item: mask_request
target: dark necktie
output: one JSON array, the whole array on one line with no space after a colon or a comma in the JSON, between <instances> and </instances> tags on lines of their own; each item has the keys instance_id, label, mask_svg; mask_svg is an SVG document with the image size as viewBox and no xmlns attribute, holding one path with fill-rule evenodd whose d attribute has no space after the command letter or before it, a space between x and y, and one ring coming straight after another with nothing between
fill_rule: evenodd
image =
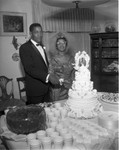
<instances>
[{"instance_id":1,"label":"dark necktie","mask_svg":"<svg viewBox=\"0 0 119 150\"><path fill-rule=\"evenodd\" d=\"M38 43L37 42L36 46L40 46L42 44Z\"/></svg>"}]
</instances>

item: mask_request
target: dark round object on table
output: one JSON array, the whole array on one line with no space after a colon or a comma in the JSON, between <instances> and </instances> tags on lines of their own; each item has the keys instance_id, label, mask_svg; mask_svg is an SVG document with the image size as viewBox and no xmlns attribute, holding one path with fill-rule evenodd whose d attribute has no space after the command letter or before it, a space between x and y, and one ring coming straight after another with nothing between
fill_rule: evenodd
<instances>
[{"instance_id":1,"label":"dark round object on table","mask_svg":"<svg viewBox=\"0 0 119 150\"><path fill-rule=\"evenodd\" d=\"M9 130L17 134L27 134L37 132L39 130L45 130L46 128L46 114L44 108L40 106L33 105L29 105L29 106L18 107L10 109L7 114L6 117L7 126Z\"/></svg>"}]
</instances>

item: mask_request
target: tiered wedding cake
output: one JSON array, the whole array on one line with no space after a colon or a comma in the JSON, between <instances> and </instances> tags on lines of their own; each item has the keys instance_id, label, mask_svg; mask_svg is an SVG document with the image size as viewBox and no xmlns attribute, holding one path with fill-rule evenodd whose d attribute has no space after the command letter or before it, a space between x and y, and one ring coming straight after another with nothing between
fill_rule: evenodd
<instances>
[{"instance_id":1,"label":"tiered wedding cake","mask_svg":"<svg viewBox=\"0 0 119 150\"><path fill-rule=\"evenodd\" d=\"M75 70L75 80L73 81L71 89L69 89L69 94L68 92L69 97L66 103L67 108L68 106L69 111L68 115L72 117L83 118L91 118L97 116L100 111L102 111L102 107L98 100L97 99L97 90L95 89L93 89L93 83L90 79L90 72L88 68L89 66L89 61L90 59L87 53L84 51L80 52L80 51L76 53L75 58L75 62L74 66Z\"/></svg>"}]
</instances>

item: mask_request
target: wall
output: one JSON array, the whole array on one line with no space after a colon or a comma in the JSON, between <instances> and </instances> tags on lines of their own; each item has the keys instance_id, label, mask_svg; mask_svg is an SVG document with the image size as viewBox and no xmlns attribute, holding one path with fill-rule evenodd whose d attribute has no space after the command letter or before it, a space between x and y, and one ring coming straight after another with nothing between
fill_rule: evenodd
<instances>
[{"instance_id":1,"label":"wall","mask_svg":"<svg viewBox=\"0 0 119 150\"><path fill-rule=\"evenodd\" d=\"M10 78L13 78L14 82L14 92L15 98L17 98L19 97L18 90L18 86L16 81L16 77L20 77L22 75L20 67L19 61L13 61L12 58L13 53L17 52L18 53L18 50L16 51L13 45L12 44L12 40L13 36L0 36L0 75L4 75ZM19 43L24 43L28 37L28 27L32 22L32 9L31 0L0 0L0 11L15 12L23 12L27 14L27 27L26 25L27 31L27 35L25 36L16 36L18 40Z\"/></svg>"},{"instance_id":2,"label":"wall","mask_svg":"<svg viewBox=\"0 0 119 150\"><path fill-rule=\"evenodd\" d=\"M101 30L100 28L100 32L105 32L105 26L109 23L111 23L115 25L116 29L116 31L119 31L118 26L118 0L111 0L111 1L102 5L96 6L94 10L95 10L95 24L100 26Z\"/></svg>"}]
</instances>

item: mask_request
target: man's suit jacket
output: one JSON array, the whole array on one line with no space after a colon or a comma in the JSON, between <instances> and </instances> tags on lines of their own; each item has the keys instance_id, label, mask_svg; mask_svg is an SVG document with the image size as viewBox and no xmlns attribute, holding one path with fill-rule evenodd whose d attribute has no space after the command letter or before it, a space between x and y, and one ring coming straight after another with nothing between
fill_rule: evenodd
<instances>
[{"instance_id":1,"label":"man's suit jacket","mask_svg":"<svg viewBox=\"0 0 119 150\"><path fill-rule=\"evenodd\" d=\"M49 89L49 83L46 83L46 78L48 74L48 65L47 66L46 64L37 48L35 47L33 43L30 40L22 45L21 45L19 53L20 55L21 61L23 65L25 73L26 81L26 92L27 96L40 96L46 94ZM47 56L46 57L47 65L48 63ZM46 53L45 54L46 56Z\"/></svg>"}]
</instances>

